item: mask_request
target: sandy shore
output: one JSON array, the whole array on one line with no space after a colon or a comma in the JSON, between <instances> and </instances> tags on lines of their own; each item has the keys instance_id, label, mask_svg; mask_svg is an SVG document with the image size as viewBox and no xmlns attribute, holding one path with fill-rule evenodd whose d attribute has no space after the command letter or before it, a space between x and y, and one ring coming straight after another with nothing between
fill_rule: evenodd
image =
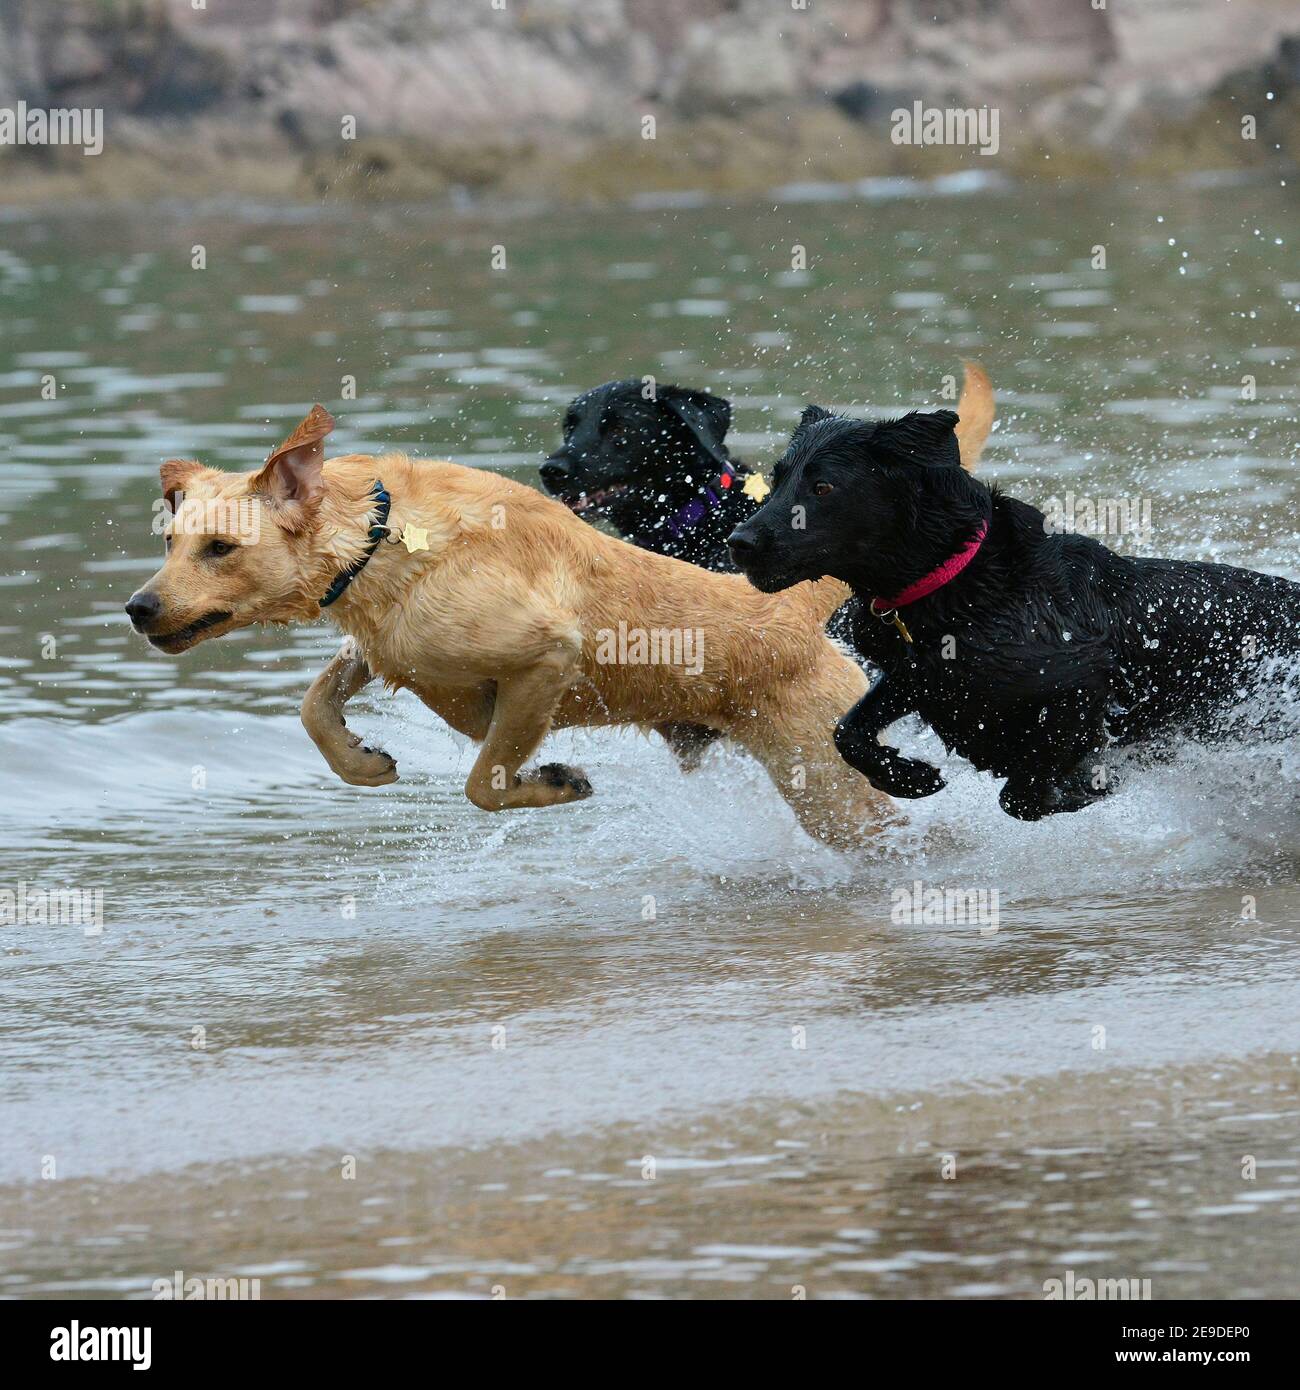
<instances>
[{"instance_id":1,"label":"sandy shore","mask_svg":"<svg viewBox=\"0 0 1300 1390\"><path fill-rule=\"evenodd\" d=\"M1296 1057L1278 1054L1210 1066L1068 1075L991 1090L746 1107L688 1126L595 1132L488 1149L314 1155L198 1168L116 1182L63 1180L0 1190L6 1218L0 1292L8 1295L152 1298L154 1281L174 1275L256 1281L259 1297L734 1297L777 1298L980 1297L1042 1299L1048 1281L1065 1277L1150 1280L1150 1297L1286 1297L1291 1292L1293 1239L1300 1221L1300 1157L1292 1121L1300 1095Z\"/></svg>"}]
</instances>

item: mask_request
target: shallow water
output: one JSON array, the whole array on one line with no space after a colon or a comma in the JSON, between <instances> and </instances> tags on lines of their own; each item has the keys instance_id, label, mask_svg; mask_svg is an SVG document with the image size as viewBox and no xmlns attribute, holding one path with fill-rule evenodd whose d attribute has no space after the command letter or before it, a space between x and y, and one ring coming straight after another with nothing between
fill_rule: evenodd
<instances>
[{"instance_id":1,"label":"shallow water","mask_svg":"<svg viewBox=\"0 0 1300 1390\"><path fill-rule=\"evenodd\" d=\"M1294 465L1297 279L1291 190L1247 184L1045 196L1017 189L576 215L547 212L452 221L424 213L163 209L142 217L70 214L0 222L0 511L8 544L0 586L0 884L103 890L103 927L5 925L0 1011L0 1293L140 1295L171 1272L262 1277L264 1296L343 1293L779 1296L1039 1296L1048 1277L1151 1278L1153 1296L1290 1294L1300 1207L1300 832L1294 702L1275 741L1129 766L1119 792L1091 810L1030 827L999 813L994 782L948 759L949 790L919 804L873 855L842 856L807 840L757 768L724 751L685 777L656 739L611 731L557 735L547 750L584 766L598 793L581 806L489 818L460 795L470 748L408 697L363 697L352 721L398 757L402 783L364 791L334 781L296 721L296 703L336 640L326 628L239 634L169 660L131 636L120 605L160 558L150 526L158 460L174 453L251 468L317 398L337 411L339 449L398 446L534 478L565 399L599 379L642 372L723 389L737 406L736 453L767 462L805 399L866 411L934 401L964 354L992 371L1003 414L984 466L1018 496L1148 499L1157 553L1221 559L1299 576ZM898 901L917 884L985 895L975 922L899 920ZM793 244L808 247L810 271L789 271Z\"/></svg>"}]
</instances>

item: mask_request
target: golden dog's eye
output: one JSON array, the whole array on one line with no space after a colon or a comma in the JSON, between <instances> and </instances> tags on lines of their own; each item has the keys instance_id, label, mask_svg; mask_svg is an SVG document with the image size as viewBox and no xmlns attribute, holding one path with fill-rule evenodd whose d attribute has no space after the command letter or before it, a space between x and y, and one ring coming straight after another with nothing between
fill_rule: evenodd
<instances>
[{"instance_id":1,"label":"golden dog's eye","mask_svg":"<svg viewBox=\"0 0 1300 1390\"><path fill-rule=\"evenodd\" d=\"M214 558L220 558L233 552L237 547L232 543L222 540L214 540L207 545L206 554Z\"/></svg>"},{"instance_id":2,"label":"golden dog's eye","mask_svg":"<svg viewBox=\"0 0 1300 1390\"><path fill-rule=\"evenodd\" d=\"M825 496L833 491L833 485L828 482L822 481L816 483L813 488L814 495L821 497Z\"/></svg>"}]
</instances>

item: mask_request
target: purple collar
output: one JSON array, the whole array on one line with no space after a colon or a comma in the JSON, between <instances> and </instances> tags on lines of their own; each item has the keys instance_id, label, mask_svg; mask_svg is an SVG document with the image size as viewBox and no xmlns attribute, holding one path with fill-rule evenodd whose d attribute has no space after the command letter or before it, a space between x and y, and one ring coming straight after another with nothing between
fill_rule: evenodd
<instances>
[{"instance_id":1,"label":"purple collar","mask_svg":"<svg viewBox=\"0 0 1300 1390\"><path fill-rule=\"evenodd\" d=\"M734 467L727 461L716 480L705 486L702 496L690 500L667 518L665 524L674 538L680 539L683 532L693 527L722 504L724 493L731 488L737 477Z\"/></svg>"}]
</instances>

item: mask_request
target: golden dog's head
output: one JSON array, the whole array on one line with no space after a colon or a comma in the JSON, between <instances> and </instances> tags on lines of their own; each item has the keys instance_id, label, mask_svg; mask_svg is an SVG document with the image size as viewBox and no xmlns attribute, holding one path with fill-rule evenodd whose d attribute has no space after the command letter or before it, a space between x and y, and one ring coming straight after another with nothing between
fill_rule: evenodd
<instances>
[{"instance_id":1,"label":"golden dog's head","mask_svg":"<svg viewBox=\"0 0 1300 1390\"><path fill-rule=\"evenodd\" d=\"M317 616L319 588L332 569L329 559L314 554L313 540L323 492L324 441L335 422L318 404L256 474L227 474L190 460L169 460L160 469L163 496L170 516L165 529L166 559L161 569L124 605L135 629L159 649L175 655L203 640L256 623L297 621Z\"/></svg>"}]
</instances>

